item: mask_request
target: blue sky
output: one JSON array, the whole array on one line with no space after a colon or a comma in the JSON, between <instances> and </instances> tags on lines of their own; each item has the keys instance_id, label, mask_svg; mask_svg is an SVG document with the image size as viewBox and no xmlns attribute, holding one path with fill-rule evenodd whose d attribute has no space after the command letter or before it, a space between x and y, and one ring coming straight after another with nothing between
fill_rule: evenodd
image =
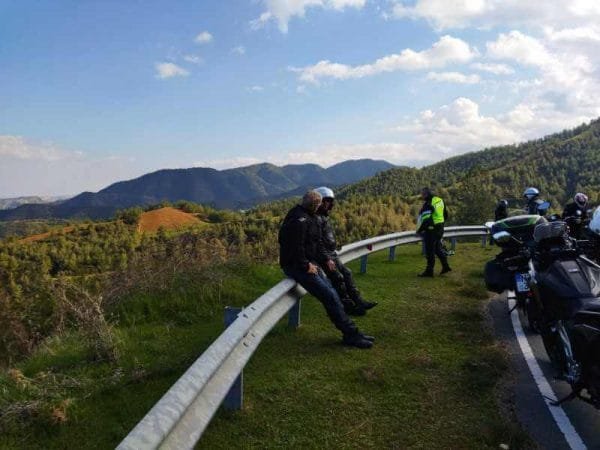
<instances>
[{"instance_id":1,"label":"blue sky","mask_svg":"<svg viewBox=\"0 0 600 450\"><path fill-rule=\"evenodd\" d=\"M598 76L600 33L600 6L594 1L576 0L567 5L557 0L531 5L513 0L420 0L414 1L372 0L84 1L0 1L0 196L73 194L86 190L95 191L113 182L161 168L204 166L224 168L266 161L278 164L312 162L327 166L345 159L367 157L420 166L457 154L494 145L522 141L573 126L600 116L600 84Z\"/></svg>"}]
</instances>

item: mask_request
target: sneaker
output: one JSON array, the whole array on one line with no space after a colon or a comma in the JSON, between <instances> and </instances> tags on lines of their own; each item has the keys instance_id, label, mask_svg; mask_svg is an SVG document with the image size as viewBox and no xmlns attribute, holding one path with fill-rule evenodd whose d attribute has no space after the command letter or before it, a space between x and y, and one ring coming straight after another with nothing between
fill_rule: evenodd
<instances>
[{"instance_id":1,"label":"sneaker","mask_svg":"<svg viewBox=\"0 0 600 450\"><path fill-rule=\"evenodd\" d=\"M375 341L375 337L374 336L366 335L361 333L362 338L368 341L373 342Z\"/></svg>"},{"instance_id":2,"label":"sneaker","mask_svg":"<svg viewBox=\"0 0 600 450\"><path fill-rule=\"evenodd\" d=\"M453 271L452 270L449 266L447 267L445 267L441 270L440 275L444 275L443 274Z\"/></svg>"},{"instance_id":3,"label":"sneaker","mask_svg":"<svg viewBox=\"0 0 600 450\"><path fill-rule=\"evenodd\" d=\"M362 349L368 349L372 347L373 343L360 334L350 335L352 336L345 335L342 340L342 343L347 346L350 346Z\"/></svg>"}]
</instances>

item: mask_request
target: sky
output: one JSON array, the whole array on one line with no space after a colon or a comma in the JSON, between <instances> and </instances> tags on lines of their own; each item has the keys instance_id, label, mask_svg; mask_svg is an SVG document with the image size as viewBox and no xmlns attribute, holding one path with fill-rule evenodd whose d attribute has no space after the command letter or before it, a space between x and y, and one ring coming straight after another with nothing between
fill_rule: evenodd
<instances>
[{"instance_id":1,"label":"sky","mask_svg":"<svg viewBox=\"0 0 600 450\"><path fill-rule=\"evenodd\" d=\"M116 181L130 179L161 168L210 167L221 169L269 161L277 165L314 162L326 167L343 160L362 158L384 159L399 165L422 166L451 156L496 145L516 143L576 126L600 116L600 2L594 0L527 2L520 0L137 0L47 0L0 0L0 198L30 195L71 195L84 191L96 191Z\"/></svg>"}]
</instances>

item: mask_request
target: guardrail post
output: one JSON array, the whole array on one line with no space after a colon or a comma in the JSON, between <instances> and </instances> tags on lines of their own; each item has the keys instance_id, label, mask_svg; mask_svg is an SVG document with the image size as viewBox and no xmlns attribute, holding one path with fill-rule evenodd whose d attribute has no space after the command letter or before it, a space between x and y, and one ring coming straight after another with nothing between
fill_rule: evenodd
<instances>
[{"instance_id":1,"label":"guardrail post","mask_svg":"<svg viewBox=\"0 0 600 450\"><path fill-rule=\"evenodd\" d=\"M396 246L391 246L389 250L389 261L394 261L395 259L395 254Z\"/></svg>"},{"instance_id":2,"label":"guardrail post","mask_svg":"<svg viewBox=\"0 0 600 450\"><path fill-rule=\"evenodd\" d=\"M482 236L481 241L481 245L482 247L486 247L487 241L487 235L483 235L485 236Z\"/></svg>"},{"instance_id":3,"label":"guardrail post","mask_svg":"<svg viewBox=\"0 0 600 450\"><path fill-rule=\"evenodd\" d=\"M301 308L301 299L298 299L294 305L289 311L288 316L288 327L296 329L300 326Z\"/></svg>"},{"instance_id":4,"label":"guardrail post","mask_svg":"<svg viewBox=\"0 0 600 450\"><path fill-rule=\"evenodd\" d=\"M222 403L225 409L232 410L240 410L243 406L243 370L233 384ZM224 325L226 328L234 322L243 308L240 308L225 306Z\"/></svg>"},{"instance_id":5,"label":"guardrail post","mask_svg":"<svg viewBox=\"0 0 600 450\"><path fill-rule=\"evenodd\" d=\"M456 250L456 246L457 240L454 236L452 239L451 237L451 250L454 251Z\"/></svg>"},{"instance_id":6,"label":"guardrail post","mask_svg":"<svg viewBox=\"0 0 600 450\"><path fill-rule=\"evenodd\" d=\"M360 273L363 274L367 272L367 267L368 255L363 255L360 259Z\"/></svg>"}]
</instances>

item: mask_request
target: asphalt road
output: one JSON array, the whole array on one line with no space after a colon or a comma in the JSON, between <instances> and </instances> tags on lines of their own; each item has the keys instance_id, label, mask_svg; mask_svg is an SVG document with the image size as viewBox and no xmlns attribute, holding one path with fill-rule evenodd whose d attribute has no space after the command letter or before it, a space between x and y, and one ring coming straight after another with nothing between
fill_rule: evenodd
<instances>
[{"instance_id":1,"label":"asphalt road","mask_svg":"<svg viewBox=\"0 0 600 450\"><path fill-rule=\"evenodd\" d=\"M496 336L503 342L510 354L514 369L514 383L512 384L517 418L533 439L544 449L560 449L579 448L600 449L600 411L582 401L574 400L560 406L566 415L565 418L561 411L551 412L550 408L558 408L549 405L542 395L527 363L517 339L514 326L508 311L506 294L491 300L489 310ZM526 338L544 377L557 398L563 398L571 392L569 386L566 382L554 379L554 373L544 349L541 338L527 329L525 318L519 313L519 318ZM562 432L554 416L563 416ZM573 431L568 442L563 432L565 429Z\"/></svg>"}]
</instances>

